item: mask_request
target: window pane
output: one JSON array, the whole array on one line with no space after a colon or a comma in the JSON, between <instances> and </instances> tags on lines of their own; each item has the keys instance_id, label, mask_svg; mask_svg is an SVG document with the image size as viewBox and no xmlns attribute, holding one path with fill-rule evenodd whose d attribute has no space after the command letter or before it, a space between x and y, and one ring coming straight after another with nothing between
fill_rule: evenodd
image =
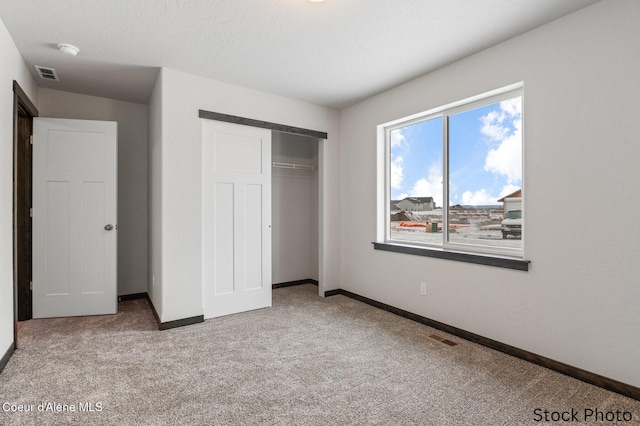
<instances>
[{"instance_id":1,"label":"window pane","mask_svg":"<svg viewBox=\"0 0 640 426\"><path fill-rule=\"evenodd\" d=\"M448 126L449 140L449 205L447 242L521 249L522 209L522 120L521 116L522 106L521 96L449 116Z\"/></svg>"},{"instance_id":2,"label":"window pane","mask_svg":"<svg viewBox=\"0 0 640 426\"><path fill-rule=\"evenodd\" d=\"M442 182L443 164L442 117L438 117L391 130L389 143L390 155L390 216L390 239L442 245L442 233L437 233L438 225L442 225L443 186Z\"/></svg>"}]
</instances>

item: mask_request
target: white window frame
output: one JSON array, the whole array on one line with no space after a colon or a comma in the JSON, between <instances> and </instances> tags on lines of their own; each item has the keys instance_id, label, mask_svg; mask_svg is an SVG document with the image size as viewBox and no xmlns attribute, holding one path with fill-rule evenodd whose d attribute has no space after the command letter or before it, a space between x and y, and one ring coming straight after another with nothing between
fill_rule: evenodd
<instances>
[{"instance_id":1,"label":"white window frame","mask_svg":"<svg viewBox=\"0 0 640 426\"><path fill-rule=\"evenodd\" d=\"M377 146L378 150L377 179L378 194L377 239L378 244L386 244L412 248L415 255L415 248L444 252L466 253L511 259L524 259L525 251L525 225L526 210L524 196L522 201L523 219L523 224L520 248L496 247L486 245L461 243L448 241L449 201L448 120L449 116L520 96L522 100L522 116L524 129L524 84L521 82L409 116L385 123L377 126ZM391 239L390 228L391 175L390 170L391 159L390 140L390 131L442 116L443 136L442 144L443 162L443 228L441 244L432 244L395 239ZM522 134L522 188L524 192L525 175L524 164L524 130Z\"/></svg>"}]
</instances>

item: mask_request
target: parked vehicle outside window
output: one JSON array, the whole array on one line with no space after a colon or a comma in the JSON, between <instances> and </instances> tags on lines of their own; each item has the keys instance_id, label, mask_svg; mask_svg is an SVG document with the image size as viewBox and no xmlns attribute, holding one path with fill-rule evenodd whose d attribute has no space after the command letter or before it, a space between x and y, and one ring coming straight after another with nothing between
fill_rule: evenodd
<instances>
[{"instance_id":1,"label":"parked vehicle outside window","mask_svg":"<svg viewBox=\"0 0 640 426\"><path fill-rule=\"evenodd\" d=\"M522 210L512 210L508 211L504 219L501 223L501 227L503 239L506 239L510 235L515 236L513 237L521 238L522 230Z\"/></svg>"}]
</instances>

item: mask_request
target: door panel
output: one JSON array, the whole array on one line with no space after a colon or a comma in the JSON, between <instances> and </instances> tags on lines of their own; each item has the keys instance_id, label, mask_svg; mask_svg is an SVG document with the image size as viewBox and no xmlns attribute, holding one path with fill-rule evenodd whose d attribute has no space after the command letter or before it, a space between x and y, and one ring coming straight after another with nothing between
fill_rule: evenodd
<instances>
[{"instance_id":1,"label":"door panel","mask_svg":"<svg viewBox=\"0 0 640 426\"><path fill-rule=\"evenodd\" d=\"M244 257L245 261L244 268L245 281L247 290L257 290L266 285L271 286L271 282L267 283L263 282L262 272L264 268L263 262L262 245L262 230L264 225L262 222L262 215L254 213L260 211L264 202L262 198L262 185L248 184L244 186L245 199L244 200L244 210L243 214L244 218Z\"/></svg>"},{"instance_id":2,"label":"door panel","mask_svg":"<svg viewBox=\"0 0 640 426\"><path fill-rule=\"evenodd\" d=\"M117 313L116 253L117 249L117 174L117 124L113 122L36 118L34 122L33 175L33 227L33 302L34 318L108 314Z\"/></svg>"},{"instance_id":3,"label":"door panel","mask_svg":"<svg viewBox=\"0 0 640 426\"><path fill-rule=\"evenodd\" d=\"M103 133L96 133L88 131L49 130L48 134L47 155L48 159L47 163L50 170L81 171L103 171L105 166L105 146L108 142Z\"/></svg>"},{"instance_id":4,"label":"door panel","mask_svg":"<svg viewBox=\"0 0 640 426\"><path fill-rule=\"evenodd\" d=\"M69 182L47 182L47 207L44 211L46 223L46 243L45 264L40 264L40 257L36 258L37 265L36 270L41 266L46 268L46 280L43 281L46 287L46 296L69 295L70 274L70 238L71 230ZM38 247L38 232L36 232L34 246ZM37 290L39 290L41 281L37 279ZM40 214L40 208L37 213Z\"/></svg>"},{"instance_id":5,"label":"door panel","mask_svg":"<svg viewBox=\"0 0 640 426\"><path fill-rule=\"evenodd\" d=\"M205 318L214 317L271 306L271 134L269 130L209 120L202 120L203 181L202 244L203 309Z\"/></svg>"},{"instance_id":6,"label":"door panel","mask_svg":"<svg viewBox=\"0 0 640 426\"><path fill-rule=\"evenodd\" d=\"M213 159L216 172L223 172L247 174L258 174L262 173L262 163L263 159L262 146L262 139L252 136L248 137L244 135L235 134L222 131L217 134L214 148L215 152Z\"/></svg>"},{"instance_id":7,"label":"door panel","mask_svg":"<svg viewBox=\"0 0 640 426\"><path fill-rule=\"evenodd\" d=\"M235 284L234 271L234 185L230 183L215 183L214 196L215 221L213 225L215 229L214 237L215 269L215 286L214 288L216 296L233 293Z\"/></svg>"},{"instance_id":8,"label":"door panel","mask_svg":"<svg viewBox=\"0 0 640 426\"><path fill-rule=\"evenodd\" d=\"M105 278L105 269L103 252L105 251L104 230L104 226L107 222L105 216L105 184L101 182L84 182L82 193L83 197L82 220L83 225L82 258L83 271L82 288L83 294L96 293L104 292L106 287Z\"/></svg>"}]
</instances>

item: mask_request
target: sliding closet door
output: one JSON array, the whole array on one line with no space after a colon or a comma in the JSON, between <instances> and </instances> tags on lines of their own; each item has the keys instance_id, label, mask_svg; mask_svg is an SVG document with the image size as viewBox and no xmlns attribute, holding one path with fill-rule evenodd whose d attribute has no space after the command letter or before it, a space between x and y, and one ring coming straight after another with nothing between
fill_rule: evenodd
<instances>
[{"instance_id":1,"label":"sliding closet door","mask_svg":"<svg viewBox=\"0 0 640 426\"><path fill-rule=\"evenodd\" d=\"M204 317L209 318L271 306L271 130L214 121L204 119L202 123L202 189L202 253L203 303Z\"/></svg>"}]
</instances>

